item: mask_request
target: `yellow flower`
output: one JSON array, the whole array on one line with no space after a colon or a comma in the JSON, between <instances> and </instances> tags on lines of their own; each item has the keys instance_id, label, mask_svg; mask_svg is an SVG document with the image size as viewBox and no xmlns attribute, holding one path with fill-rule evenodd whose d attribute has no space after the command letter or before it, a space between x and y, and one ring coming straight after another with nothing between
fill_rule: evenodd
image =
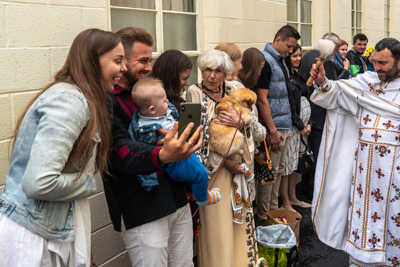
<instances>
[{"instance_id":1,"label":"yellow flower","mask_svg":"<svg viewBox=\"0 0 400 267\"><path fill-rule=\"evenodd\" d=\"M375 50L375 46L370 46L372 47L367 47L369 48L365 51L364 56L369 57L371 53Z\"/></svg>"}]
</instances>

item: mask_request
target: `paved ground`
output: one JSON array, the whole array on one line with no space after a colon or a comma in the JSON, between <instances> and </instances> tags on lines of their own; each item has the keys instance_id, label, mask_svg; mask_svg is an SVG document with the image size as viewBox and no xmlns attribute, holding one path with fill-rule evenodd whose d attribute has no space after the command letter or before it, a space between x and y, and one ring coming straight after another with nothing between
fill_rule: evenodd
<instances>
[{"instance_id":1,"label":"paved ground","mask_svg":"<svg viewBox=\"0 0 400 267\"><path fill-rule=\"evenodd\" d=\"M304 209L298 208L297 211L302 214L302 217L300 229L299 260L299 266L310 267L345 267L349 266L348 260L349 260L348 256L345 252L334 249L326 245L319 240L313 230L311 220L311 209Z\"/></svg>"},{"instance_id":2,"label":"paved ground","mask_svg":"<svg viewBox=\"0 0 400 267\"><path fill-rule=\"evenodd\" d=\"M311 208L306 209L295 207L295 208L302 216L300 228L299 260L299 267L349 267L349 262L348 264L349 259L348 254L342 251L337 250L330 247L321 242L316 235L313 229L311 219ZM298 194L299 199L310 202L306 197Z\"/></svg>"}]
</instances>

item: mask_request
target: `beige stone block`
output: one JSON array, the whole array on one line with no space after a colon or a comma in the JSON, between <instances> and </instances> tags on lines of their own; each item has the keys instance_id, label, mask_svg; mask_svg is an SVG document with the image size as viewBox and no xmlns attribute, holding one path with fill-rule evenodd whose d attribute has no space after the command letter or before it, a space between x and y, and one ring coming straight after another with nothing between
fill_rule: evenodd
<instances>
[{"instance_id":1,"label":"beige stone block","mask_svg":"<svg viewBox=\"0 0 400 267\"><path fill-rule=\"evenodd\" d=\"M314 30L314 42L319 39L323 37L322 36L328 32L329 32L329 25L327 24L325 25L317 25L313 26Z\"/></svg>"},{"instance_id":2,"label":"beige stone block","mask_svg":"<svg viewBox=\"0 0 400 267\"><path fill-rule=\"evenodd\" d=\"M98 171L95 175L96 184L97 188L96 193L100 193L100 192L104 191L104 186L102 180L101 174Z\"/></svg>"},{"instance_id":3,"label":"beige stone block","mask_svg":"<svg viewBox=\"0 0 400 267\"><path fill-rule=\"evenodd\" d=\"M12 136L13 132L12 122L11 117L12 119L11 106L11 100L9 95L0 95L0 121L1 125L0 130L0 140L8 139Z\"/></svg>"},{"instance_id":4,"label":"beige stone block","mask_svg":"<svg viewBox=\"0 0 400 267\"><path fill-rule=\"evenodd\" d=\"M229 6L229 10L227 14L228 19L229 18L236 19L252 19L252 10L251 5L252 5L251 1L245 0L239 0L234 4L230 4Z\"/></svg>"},{"instance_id":5,"label":"beige stone block","mask_svg":"<svg viewBox=\"0 0 400 267\"><path fill-rule=\"evenodd\" d=\"M92 231L96 231L111 224L111 220L109 214L107 203L105 197L104 192L101 192L89 198L91 213Z\"/></svg>"},{"instance_id":6,"label":"beige stone block","mask_svg":"<svg viewBox=\"0 0 400 267\"><path fill-rule=\"evenodd\" d=\"M260 27L261 23L261 22L257 21L247 20L242 20L230 19L228 22L229 25L228 30L228 40L237 44L243 43L247 43L257 41L262 41L262 27Z\"/></svg>"},{"instance_id":7,"label":"beige stone block","mask_svg":"<svg viewBox=\"0 0 400 267\"><path fill-rule=\"evenodd\" d=\"M0 50L0 66L2 66L2 70L0 72L0 93L37 89L42 88L50 82L51 77L50 73L49 50L44 48L38 48L36 49L4 49Z\"/></svg>"},{"instance_id":8,"label":"beige stone block","mask_svg":"<svg viewBox=\"0 0 400 267\"><path fill-rule=\"evenodd\" d=\"M6 45L6 36L5 31L6 33L5 18L5 6L4 4L0 4L0 47L5 47Z\"/></svg>"},{"instance_id":9,"label":"beige stone block","mask_svg":"<svg viewBox=\"0 0 400 267\"><path fill-rule=\"evenodd\" d=\"M102 264L108 260L125 251L125 247L119 232L114 231L112 225L110 225L92 234L92 252L94 256L94 262L99 265Z\"/></svg>"},{"instance_id":10,"label":"beige stone block","mask_svg":"<svg viewBox=\"0 0 400 267\"><path fill-rule=\"evenodd\" d=\"M9 161L12 148L10 145L10 141L8 140L4 141L0 141L0 186L3 186L5 183L6 176L9 170Z\"/></svg>"},{"instance_id":11,"label":"beige stone block","mask_svg":"<svg viewBox=\"0 0 400 267\"><path fill-rule=\"evenodd\" d=\"M280 2L278 3L274 3L272 7L273 12L272 21L276 22L280 22L286 24L287 18L287 11L286 2Z\"/></svg>"},{"instance_id":12,"label":"beige stone block","mask_svg":"<svg viewBox=\"0 0 400 267\"><path fill-rule=\"evenodd\" d=\"M204 51L211 50L215 48L216 45L217 47L218 43L209 43L211 44L207 44L204 48ZM201 73L200 74L201 76Z\"/></svg>"},{"instance_id":13,"label":"beige stone block","mask_svg":"<svg viewBox=\"0 0 400 267\"><path fill-rule=\"evenodd\" d=\"M10 5L6 7L6 23L8 31L7 33L8 43L10 47L54 46L65 45L70 45L77 34L82 30L81 25L81 9L76 8L42 5Z\"/></svg>"},{"instance_id":14,"label":"beige stone block","mask_svg":"<svg viewBox=\"0 0 400 267\"><path fill-rule=\"evenodd\" d=\"M261 26L260 28L261 22L259 21L247 20L243 20L242 23L240 30L241 33L240 42L244 43L255 42L262 42L263 40L263 31Z\"/></svg>"},{"instance_id":15,"label":"beige stone block","mask_svg":"<svg viewBox=\"0 0 400 267\"><path fill-rule=\"evenodd\" d=\"M30 4L28 3L39 4L46 4L47 2L47 0L7 0L6 2L20 3L27 4L27 3Z\"/></svg>"},{"instance_id":16,"label":"beige stone block","mask_svg":"<svg viewBox=\"0 0 400 267\"><path fill-rule=\"evenodd\" d=\"M69 50L69 47L57 47L49 49L50 59L50 74L52 78L53 78L56 72L59 71L64 64L67 58Z\"/></svg>"},{"instance_id":17,"label":"beige stone block","mask_svg":"<svg viewBox=\"0 0 400 267\"><path fill-rule=\"evenodd\" d=\"M263 38L265 43L268 42L273 42L273 39L276 33L282 26L286 25L286 23L277 23L269 22L265 22L262 24L263 30Z\"/></svg>"},{"instance_id":18,"label":"beige stone block","mask_svg":"<svg viewBox=\"0 0 400 267\"><path fill-rule=\"evenodd\" d=\"M217 0L219 1L211 0L204 0L203 3L203 14L205 18L214 17L224 18L228 17L228 13L230 12L230 9L226 8L229 6L230 8L233 6L232 3L227 0Z\"/></svg>"},{"instance_id":19,"label":"beige stone block","mask_svg":"<svg viewBox=\"0 0 400 267\"><path fill-rule=\"evenodd\" d=\"M219 42L228 40L228 21L227 19L219 18L207 18L205 19L204 20L204 25L205 29L204 38L206 44L213 43L219 43Z\"/></svg>"},{"instance_id":20,"label":"beige stone block","mask_svg":"<svg viewBox=\"0 0 400 267\"><path fill-rule=\"evenodd\" d=\"M83 29L92 28L97 28L105 30L108 30L107 13L106 9L91 9L85 8L83 9L82 10L82 27Z\"/></svg>"},{"instance_id":21,"label":"beige stone block","mask_svg":"<svg viewBox=\"0 0 400 267\"><path fill-rule=\"evenodd\" d=\"M372 6L364 6L362 11L362 15L363 19L375 19L381 21L383 21L384 15L384 5L383 3L380 5L373 5L373 8L370 7Z\"/></svg>"},{"instance_id":22,"label":"beige stone block","mask_svg":"<svg viewBox=\"0 0 400 267\"><path fill-rule=\"evenodd\" d=\"M33 92L19 93L11 96L12 108L12 113L14 114L13 123L14 128L19 118L31 100L38 92L39 91L35 91Z\"/></svg>"},{"instance_id":23,"label":"beige stone block","mask_svg":"<svg viewBox=\"0 0 400 267\"><path fill-rule=\"evenodd\" d=\"M269 1L252 0L252 17L254 20L265 21L272 21L274 16L273 11L273 2Z\"/></svg>"},{"instance_id":24,"label":"beige stone block","mask_svg":"<svg viewBox=\"0 0 400 267\"><path fill-rule=\"evenodd\" d=\"M237 43L241 42L245 39L243 35L244 33L244 23L246 23L242 20L229 19L227 22L228 26L227 28L228 34L228 41L230 42Z\"/></svg>"},{"instance_id":25,"label":"beige stone block","mask_svg":"<svg viewBox=\"0 0 400 267\"><path fill-rule=\"evenodd\" d=\"M48 0L48 3L51 5L71 6L88 7L105 8L107 5L108 0L83 0L85 1L79 0Z\"/></svg>"}]
</instances>

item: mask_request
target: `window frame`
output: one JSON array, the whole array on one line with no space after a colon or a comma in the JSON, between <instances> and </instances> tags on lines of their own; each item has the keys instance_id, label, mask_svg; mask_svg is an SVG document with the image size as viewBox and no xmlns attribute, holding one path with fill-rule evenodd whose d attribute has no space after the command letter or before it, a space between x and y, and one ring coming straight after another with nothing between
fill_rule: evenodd
<instances>
[{"instance_id":1,"label":"window frame","mask_svg":"<svg viewBox=\"0 0 400 267\"><path fill-rule=\"evenodd\" d=\"M196 16L196 50L179 50L182 52L192 59L192 58L197 57L202 53L202 45L203 34L201 30L203 23L203 19L201 15L202 5L201 0L195 0L195 12L188 12L168 10L163 10L163 0L155 0L155 7L153 11L153 9L112 6L111 4L111 0L107 0L107 6L108 28L111 32L112 27L111 22L111 10L113 9L130 10L146 12L150 12L155 14L155 29L156 33L155 40L155 51L152 52L153 60L156 60L165 50L164 45L163 18L163 14L170 14L185 15ZM197 83L201 77L197 65L193 67L192 73L197 73Z\"/></svg>"},{"instance_id":2,"label":"window frame","mask_svg":"<svg viewBox=\"0 0 400 267\"><path fill-rule=\"evenodd\" d=\"M390 36L390 19L391 1L389 0L385 0L384 7L384 36L387 38L391 37Z\"/></svg>"},{"instance_id":3,"label":"window frame","mask_svg":"<svg viewBox=\"0 0 400 267\"><path fill-rule=\"evenodd\" d=\"M311 44L308 46L303 46L302 41L302 39L300 39L300 44L302 47L302 51L308 51L313 49L312 43L314 34L313 31L313 0L295 0L297 1L296 5L296 9L297 21L290 21L287 17L287 24L292 25L296 25L296 28L300 35L301 36L302 36L301 27L303 25L311 26L311 41L310 39ZM311 11L310 17L311 21L309 22L302 22L301 19L301 14L302 2L309 2L311 5L310 9ZM288 15L288 12L285 13ZM287 1L286 4L288 4Z\"/></svg>"},{"instance_id":4,"label":"window frame","mask_svg":"<svg viewBox=\"0 0 400 267\"><path fill-rule=\"evenodd\" d=\"M196 43L197 49L193 50L181 51L182 52L190 57L197 56L202 53L200 47L202 37L200 31L201 27L200 26L201 22L200 21L201 16L200 15L199 10L201 10L200 1L199 0L195 0L195 12L187 12L167 10L163 10L162 0L155 0L155 9L134 8L128 7L112 6L111 0L107 1L108 7L108 29L111 30L111 9L131 10L138 11L146 12L150 12L155 14L155 26L156 34L155 38L156 40L156 51L153 51L153 57L156 58L165 51L164 47L163 18L164 13L170 14L185 15L196 16Z\"/></svg>"},{"instance_id":5,"label":"window frame","mask_svg":"<svg viewBox=\"0 0 400 267\"><path fill-rule=\"evenodd\" d=\"M360 3L360 7L358 6L358 0L352 0L351 3L351 28L352 36L354 36L357 34L362 32L363 21L362 20L363 16L362 15L362 10L363 4L362 6L362 1L359 2ZM360 24L358 28L357 26L357 21L359 17L360 19Z\"/></svg>"}]
</instances>

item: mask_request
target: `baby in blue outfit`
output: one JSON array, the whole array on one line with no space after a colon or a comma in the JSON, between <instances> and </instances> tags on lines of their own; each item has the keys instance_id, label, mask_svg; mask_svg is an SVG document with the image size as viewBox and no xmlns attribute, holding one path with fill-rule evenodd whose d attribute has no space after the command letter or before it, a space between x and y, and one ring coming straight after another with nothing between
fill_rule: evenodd
<instances>
[{"instance_id":1,"label":"baby in blue outfit","mask_svg":"<svg viewBox=\"0 0 400 267\"><path fill-rule=\"evenodd\" d=\"M145 78L137 82L132 90L132 98L137 109L132 118L132 121L129 127L129 133L134 140L151 144L155 144L160 139L165 137L157 131L162 128L167 130L171 130L179 116L177 109L168 100L161 81L153 78ZM217 203L221 199L220 188L215 188L208 191L208 174L205 167L193 153L189 159L168 164L165 169L166 173L175 181L192 183L192 191L199 205L208 205ZM159 186L156 172L148 175L137 175L142 188L148 191Z\"/></svg>"}]
</instances>

